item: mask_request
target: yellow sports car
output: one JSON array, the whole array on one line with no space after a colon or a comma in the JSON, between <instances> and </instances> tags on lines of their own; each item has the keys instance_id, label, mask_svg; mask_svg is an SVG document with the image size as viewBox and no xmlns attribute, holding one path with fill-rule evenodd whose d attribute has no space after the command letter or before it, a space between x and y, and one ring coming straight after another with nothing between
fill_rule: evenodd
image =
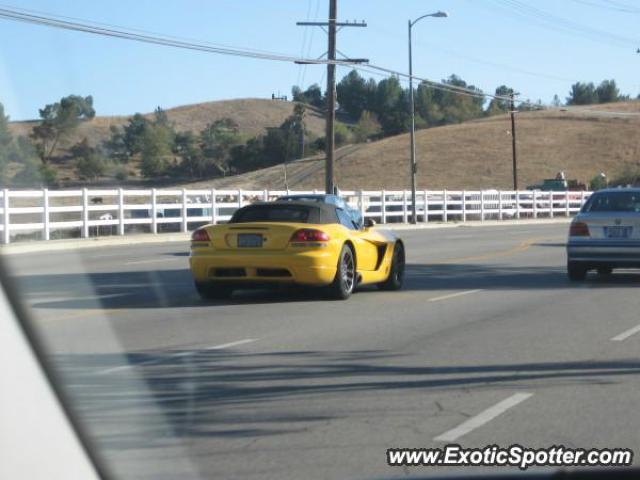
<instances>
[{"instance_id":1,"label":"yellow sports car","mask_svg":"<svg viewBox=\"0 0 640 480\"><path fill-rule=\"evenodd\" d=\"M204 299L229 297L234 289L273 284L297 284L324 287L332 298L347 299L358 285L375 284L386 290L396 290L402 288L405 265L405 249L402 241L391 232L371 228L375 222L369 221L360 227L361 222L352 213L336 205L312 201L284 201L260 202L238 209L227 224L205 226L192 233L190 265L196 289Z\"/></svg>"}]
</instances>

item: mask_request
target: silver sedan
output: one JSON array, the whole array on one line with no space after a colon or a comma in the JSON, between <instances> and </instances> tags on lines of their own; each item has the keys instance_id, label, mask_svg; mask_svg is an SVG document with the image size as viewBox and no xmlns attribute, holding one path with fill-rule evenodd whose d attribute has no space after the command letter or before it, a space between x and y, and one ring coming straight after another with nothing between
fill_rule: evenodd
<instances>
[{"instance_id":1,"label":"silver sedan","mask_svg":"<svg viewBox=\"0 0 640 480\"><path fill-rule=\"evenodd\" d=\"M592 194L571 224L567 245L567 268L569 279L576 281L584 280L589 270L596 269L600 275L610 274L614 268L640 268L640 188L626 188L622 189L605 189Z\"/></svg>"}]
</instances>

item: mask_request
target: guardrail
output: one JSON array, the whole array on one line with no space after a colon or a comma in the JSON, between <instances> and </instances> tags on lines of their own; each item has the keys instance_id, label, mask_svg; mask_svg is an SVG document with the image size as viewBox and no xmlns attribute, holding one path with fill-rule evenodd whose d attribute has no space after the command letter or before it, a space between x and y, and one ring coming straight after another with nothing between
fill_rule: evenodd
<instances>
[{"instance_id":1,"label":"guardrail","mask_svg":"<svg viewBox=\"0 0 640 480\"><path fill-rule=\"evenodd\" d=\"M187 232L203 224L228 221L237 208L257 200L272 200L284 194L323 193L319 191L301 191L188 189L149 189L143 190L107 189L85 190L14 190L4 189L0 191L0 228L2 243L7 244L17 240L47 240L57 238L73 238L148 232L178 231ZM478 220L570 216L578 211L591 192L493 191L417 191L417 222ZM373 218L379 223L409 222L411 218L411 191L340 191L341 195L366 218Z\"/></svg>"}]
</instances>

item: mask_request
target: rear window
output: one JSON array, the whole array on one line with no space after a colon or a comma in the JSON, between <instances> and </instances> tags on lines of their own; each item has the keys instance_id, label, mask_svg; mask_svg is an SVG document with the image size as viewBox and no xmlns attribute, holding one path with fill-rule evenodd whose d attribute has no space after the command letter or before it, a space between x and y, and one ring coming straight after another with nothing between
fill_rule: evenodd
<instances>
[{"instance_id":1,"label":"rear window","mask_svg":"<svg viewBox=\"0 0 640 480\"><path fill-rule=\"evenodd\" d=\"M252 206L237 211L233 216L230 223L265 222L280 222L303 223L308 223L311 208L296 206L270 205L268 206Z\"/></svg>"},{"instance_id":2,"label":"rear window","mask_svg":"<svg viewBox=\"0 0 640 480\"><path fill-rule=\"evenodd\" d=\"M588 212L640 212L640 193L636 192L610 192L594 194L586 204L583 211Z\"/></svg>"}]
</instances>

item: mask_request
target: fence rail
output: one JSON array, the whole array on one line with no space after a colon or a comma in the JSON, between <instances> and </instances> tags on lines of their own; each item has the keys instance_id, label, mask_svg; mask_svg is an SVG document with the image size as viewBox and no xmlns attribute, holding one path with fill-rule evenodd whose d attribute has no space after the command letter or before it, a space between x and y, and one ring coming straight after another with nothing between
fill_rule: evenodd
<instances>
[{"instance_id":1,"label":"fence rail","mask_svg":"<svg viewBox=\"0 0 640 480\"><path fill-rule=\"evenodd\" d=\"M187 232L203 224L227 222L237 208L257 200L272 200L284 194L323 193L319 191L303 191L187 189L148 189L144 190L106 189L85 189L71 190L0 190L0 230L3 244L24 240L87 237L107 235L125 235L131 233L175 231ZM436 221L500 220L518 218L552 218L558 216L570 216L578 211L591 192L499 191L495 190L473 191L429 191L416 192L417 221L421 223ZM341 195L366 218L372 218L381 224L411 221L411 191L378 191L340 191Z\"/></svg>"}]
</instances>

